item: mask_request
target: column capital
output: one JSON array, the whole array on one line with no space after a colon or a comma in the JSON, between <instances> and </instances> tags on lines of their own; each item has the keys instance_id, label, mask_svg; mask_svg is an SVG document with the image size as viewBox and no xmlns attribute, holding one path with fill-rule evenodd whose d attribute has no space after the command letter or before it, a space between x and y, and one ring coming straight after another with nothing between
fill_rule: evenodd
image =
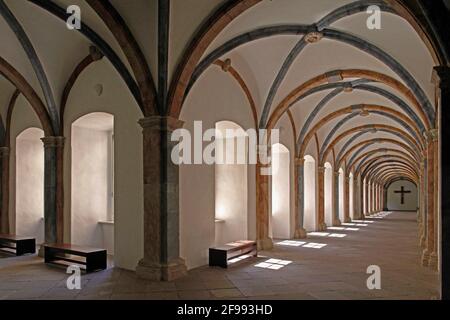
<instances>
[{"instance_id":1,"label":"column capital","mask_svg":"<svg viewBox=\"0 0 450 320\"><path fill-rule=\"evenodd\" d=\"M43 143L45 148L63 148L64 146L65 141L65 137L61 136L47 136L43 138L41 138L41 140Z\"/></svg>"},{"instance_id":2,"label":"column capital","mask_svg":"<svg viewBox=\"0 0 450 320\"><path fill-rule=\"evenodd\" d=\"M340 173L339 171L334 171L334 175L337 177L339 177Z\"/></svg>"},{"instance_id":3,"label":"column capital","mask_svg":"<svg viewBox=\"0 0 450 320\"><path fill-rule=\"evenodd\" d=\"M446 66L435 66L433 69L432 78L432 82L437 86L440 88L450 88L450 67Z\"/></svg>"},{"instance_id":4,"label":"column capital","mask_svg":"<svg viewBox=\"0 0 450 320\"><path fill-rule=\"evenodd\" d=\"M317 171L318 169L318 173L324 173L325 171L325 167L323 166L318 166Z\"/></svg>"},{"instance_id":5,"label":"column capital","mask_svg":"<svg viewBox=\"0 0 450 320\"><path fill-rule=\"evenodd\" d=\"M305 159L303 158L295 158L295 165L300 166L304 165L305 161Z\"/></svg>"},{"instance_id":6,"label":"column capital","mask_svg":"<svg viewBox=\"0 0 450 320\"><path fill-rule=\"evenodd\" d=\"M437 129L430 129L430 130L425 133L425 135L428 143L429 142L434 142L438 141L439 135L439 130Z\"/></svg>"},{"instance_id":7,"label":"column capital","mask_svg":"<svg viewBox=\"0 0 450 320\"><path fill-rule=\"evenodd\" d=\"M8 147L0 147L0 158L6 157L9 156L10 152L10 148Z\"/></svg>"},{"instance_id":8,"label":"column capital","mask_svg":"<svg viewBox=\"0 0 450 320\"><path fill-rule=\"evenodd\" d=\"M173 131L175 130L183 127L184 123L183 121L172 117L164 116L152 116L150 117L143 118L138 121L138 122L144 130L150 129L148 130L167 131Z\"/></svg>"}]
</instances>

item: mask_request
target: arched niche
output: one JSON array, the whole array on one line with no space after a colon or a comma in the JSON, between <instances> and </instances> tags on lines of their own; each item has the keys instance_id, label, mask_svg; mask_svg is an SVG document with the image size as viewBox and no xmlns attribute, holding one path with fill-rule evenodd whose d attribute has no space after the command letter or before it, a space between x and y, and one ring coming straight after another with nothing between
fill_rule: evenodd
<instances>
[{"instance_id":1,"label":"arched niche","mask_svg":"<svg viewBox=\"0 0 450 320\"><path fill-rule=\"evenodd\" d=\"M290 153L288 148L282 144L278 143L272 146L272 185L271 183L272 190L271 195L272 193L272 233L274 238L279 239L290 239Z\"/></svg>"},{"instance_id":2,"label":"arched niche","mask_svg":"<svg viewBox=\"0 0 450 320\"><path fill-rule=\"evenodd\" d=\"M344 192L345 188L344 185L345 181L344 172L342 168L340 168L339 171L339 178L338 176L339 182L338 180L339 186L339 195L338 199L339 203L338 209L339 207L339 218L341 222L344 222Z\"/></svg>"},{"instance_id":3,"label":"arched niche","mask_svg":"<svg viewBox=\"0 0 450 320\"><path fill-rule=\"evenodd\" d=\"M316 231L317 227L316 204L316 161L311 155L307 155L303 158L305 159L304 168L304 227L308 232L312 231Z\"/></svg>"},{"instance_id":4,"label":"arched niche","mask_svg":"<svg viewBox=\"0 0 450 320\"><path fill-rule=\"evenodd\" d=\"M412 211L416 212L419 205L418 202L417 186L413 183L409 181L405 180L396 181L389 186L387 192L387 207L389 211Z\"/></svg>"},{"instance_id":5,"label":"arched niche","mask_svg":"<svg viewBox=\"0 0 450 320\"><path fill-rule=\"evenodd\" d=\"M16 229L15 233L22 236L32 237L36 238L36 243L39 244L43 243L45 239L44 222L44 146L41 140L44 136L43 130L32 127L21 132L16 138L16 190L15 194L16 224Z\"/></svg>"},{"instance_id":6,"label":"arched niche","mask_svg":"<svg viewBox=\"0 0 450 320\"><path fill-rule=\"evenodd\" d=\"M332 226L333 224L333 198L332 200L333 194L333 171L332 167L330 163L326 162L324 166L325 167L325 171L324 176L325 174L324 187L324 202L325 218L325 222L327 226Z\"/></svg>"},{"instance_id":7,"label":"arched niche","mask_svg":"<svg viewBox=\"0 0 450 320\"><path fill-rule=\"evenodd\" d=\"M105 248L110 255L114 255L114 115L102 112L94 112L82 116L72 123L71 132L71 239L73 244Z\"/></svg>"},{"instance_id":8,"label":"arched niche","mask_svg":"<svg viewBox=\"0 0 450 320\"><path fill-rule=\"evenodd\" d=\"M248 237L248 186L247 159L248 155L247 134L240 125L230 121L220 121L216 123L216 136L215 140L216 144L215 180L215 244L220 245L239 240L246 240Z\"/></svg>"}]
</instances>

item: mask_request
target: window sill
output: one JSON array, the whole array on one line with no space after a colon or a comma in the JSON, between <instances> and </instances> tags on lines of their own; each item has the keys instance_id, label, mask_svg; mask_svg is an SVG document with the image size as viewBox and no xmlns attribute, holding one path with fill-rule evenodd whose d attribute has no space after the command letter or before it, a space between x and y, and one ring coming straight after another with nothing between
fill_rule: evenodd
<instances>
[{"instance_id":1,"label":"window sill","mask_svg":"<svg viewBox=\"0 0 450 320\"><path fill-rule=\"evenodd\" d=\"M215 223L225 223L225 220L217 219L215 219Z\"/></svg>"},{"instance_id":2,"label":"window sill","mask_svg":"<svg viewBox=\"0 0 450 320\"><path fill-rule=\"evenodd\" d=\"M99 221L98 223L100 224L109 225L114 225L114 221Z\"/></svg>"}]
</instances>

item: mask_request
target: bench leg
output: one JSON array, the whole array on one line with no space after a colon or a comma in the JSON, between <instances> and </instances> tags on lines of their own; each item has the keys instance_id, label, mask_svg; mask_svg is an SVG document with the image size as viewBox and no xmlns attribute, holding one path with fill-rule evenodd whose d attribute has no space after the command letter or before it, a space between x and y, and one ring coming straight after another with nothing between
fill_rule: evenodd
<instances>
[{"instance_id":1,"label":"bench leg","mask_svg":"<svg viewBox=\"0 0 450 320\"><path fill-rule=\"evenodd\" d=\"M18 241L16 244L16 256L20 256L26 254L35 254L36 250L36 248L35 239L32 239L28 240Z\"/></svg>"},{"instance_id":2,"label":"bench leg","mask_svg":"<svg viewBox=\"0 0 450 320\"><path fill-rule=\"evenodd\" d=\"M105 270L107 267L107 255L106 251L102 252L99 252L88 254L86 258L86 271L87 273L92 272L98 270Z\"/></svg>"}]
</instances>

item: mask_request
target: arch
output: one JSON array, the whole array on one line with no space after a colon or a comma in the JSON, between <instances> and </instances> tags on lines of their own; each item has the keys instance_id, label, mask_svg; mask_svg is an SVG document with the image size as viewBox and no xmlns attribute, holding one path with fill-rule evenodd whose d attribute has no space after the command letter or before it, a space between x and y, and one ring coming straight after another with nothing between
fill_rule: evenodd
<instances>
[{"instance_id":1,"label":"arch","mask_svg":"<svg viewBox=\"0 0 450 320\"><path fill-rule=\"evenodd\" d=\"M387 189L387 208L391 211L416 211L419 205L418 200L418 194L417 185L409 181L405 180L398 180L398 181L391 183ZM407 193L402 193L398 194L398 192L409 192Z\"/></svg>"},{"instance_id":2,"label":"arch","mask_svg":"<svg viewBox=\"0 0 450 320\"><path fill-rule=\"evenodd\" d=\"M293 102L310 90L322 85L330 82L329 77L337 77L342 80L350 78L365 78L369 80L382 83L403 94L407 99L411 103L426 125L428 129L430 126L430 121L426 115L420 104L410 89L406 88L402 83L393 78L381 73L374 71L358 69L349 69L345 70L336 70L315 77L305 82L290 92L277 106L272 113L267 124L267 129L272 129L286 111L291 107Z\"/></svg>"},{"instance_id":3,"label":"arch","mask_svg":"<svg viewBox=\"0 0 450 320\"><path fill-rule=\"evenodd\" d=\"M273 145L271 150L272 154L272 173L271 178L272 196L272 203L271 207L272 211L272 230L273 238L280 239L289 239L291 236L291 230L290 223L291 219L290 196L290 151L285 145L278 143Z\"/></svg>"},{"instance_id":4,"label":"arch","mask_svg":"<svg viewBox=\"0 0 450 320\"><path fill-rule=\"evenodd\" d=\"M304 217L303 226L306 231L316 231L318 228L317 216L316 211L316 201L317 197L316 192L316 161L313 157L309 155L305 155L304 158L305 161L304 166L304 195L303 193L304 201Z\"/></svg>"},{"instance_id":5,"label":"arch","mask_svg":"<svg viewBox=\"0 0 450 320\"><path fill-rule=\"evenodd\" d=\"M19 72L10 65L7 61L0 57L0 74L2 75L16 87L24 96L28 101L33 109L36 113L40 121L46 136L54 136L54 130L47 110L41 100L32 87Z\"/></svg>"},{"instance_id":6,"label":"arch","mask_svg":"<svg viewBox=\"0 0 450 320\"><path fill-rule=\"evenodd\" d=\"M31 127L24 130L17 135L15 149L16 156L15 199L15 234L37 238L35 243L40 244L45 241L44 230L44 148L41 140L44 136L43 130L39 128Z\"/></svg>"},{"instance_id":7,"label":"arch","mask_svg":"<svg viewBox=\"0 0 450 320\"><path fill-rule=\"evenodd\" d=\"M80 117L71 123L71 205L70 209L71 225L71 242L77 245L105 248L109 255L114 255L114 235L115 231L114 218L114 130L114 115L103 112L91 112Z\"/></svg>"}]
</instances>

